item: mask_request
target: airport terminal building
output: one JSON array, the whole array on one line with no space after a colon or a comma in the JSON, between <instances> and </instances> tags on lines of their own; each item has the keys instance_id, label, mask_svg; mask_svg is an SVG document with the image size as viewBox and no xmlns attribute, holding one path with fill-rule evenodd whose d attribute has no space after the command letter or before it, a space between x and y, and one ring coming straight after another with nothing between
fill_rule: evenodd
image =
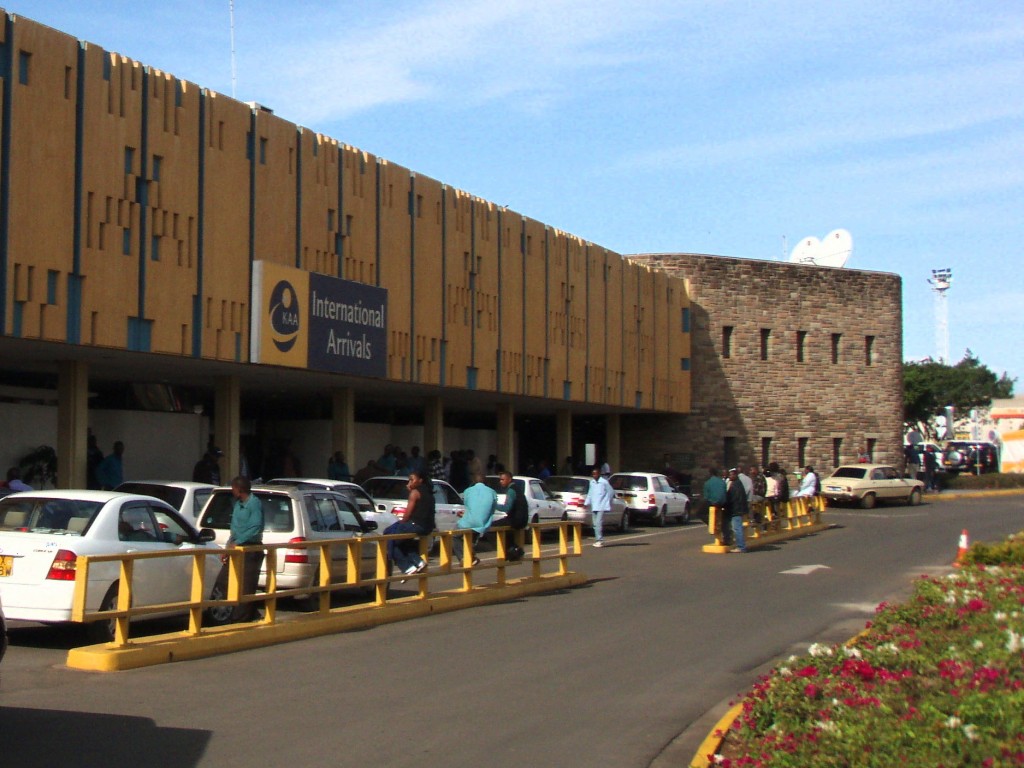
<instances>
[{"instance_id":1,"label":"airport terminal building","mask_svg":"<svg viewBox=\"0 0 1024 768\"><path fill-rule=\"evenodd\" d=\"M285 450L302 461L305 475L321 476L330 453L341 449L354 471L389 443L444 451L469 447L515 468L542 458L558 466L590 444L617 469L673 467L700 475L706 464L771 459L787 464L850 461L867 446L878 460L898 460L900 443L901 285L896 275L690 254L627 257L292 123L259 105L239 102L21 17L4 14L0 38L0 419L8 437L2 450L9 467L38 444L56 447L59 486L84 486L87 433L93 431L105 452L114 440L124 440L126 476L186 478L211 437L225 451L224 475L236 473L244 457L255 475L274 474L269 459Z\"/></svg>"}]
</instances>

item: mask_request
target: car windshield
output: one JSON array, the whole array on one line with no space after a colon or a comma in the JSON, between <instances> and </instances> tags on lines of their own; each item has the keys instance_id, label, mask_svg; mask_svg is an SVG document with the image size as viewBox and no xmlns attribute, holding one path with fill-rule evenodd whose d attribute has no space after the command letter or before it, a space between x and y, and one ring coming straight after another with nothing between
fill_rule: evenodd
<instances>
[{"instance_id":1,"label":"car windshield","mask_svg":"<svg viewBox=\"0 0 1024 768\"><path fill-rule=\"evenodd\" d=\"M130 493L150 496L160 499L176 509L180 510L186 494L185 489L169 486L150 483L128 482L120 485L116 488L116 492Z\"/></svg>"},{"instance_id":2,"label":"car windshield","mask_svg":"<svg viewBox=\"0 0 1024 768\"><path fill-rule=\"evenodd\" d=\"M866 469L858 467L839 467L832 473L831 478L863 479L866 475Z\"/></svg>"},{"instance_id":3,"label":"car windshield","mask_svg":"<svg viewBox=\"0 0 1024 768\"><path fill-rule=\"evenodd\" d=\"M102 502L71 499L33 498L8 498L0 500L0 530L23 532L36 532L56 534L81 535L85 533L103 504Z\"/></svg>"},{"instance_id":4,"label":"car windshield","mask_svg":"<svg viewBox=\"0 0 1024 768\"><path fill-rule=\"evenodd\" d=\"M590 481L586 479L564 476L550 476L544 482L548 490L554 493L564 492L582 494L586 494L589 489L589 485Z\"/></svg>"},{"instance_id":5,"label":"car windshield","mask_svg":"<svg viewBox=\"0 0 1024 768\"><path fill-rule=\"evenodd\" d=\"M285 495L258 491L253 493L260 501L263 509L265 532L291 532L294 528L291 498ZM204 512L199 526L203 527L229 531L235 499L230 492L219 492L213 494Z\"/></svg>"},{"instance_id":6,"label":"car windshield","mask_svg":"<svg viewBox=\"0 0 1024 768\"><path fill-rule=\"evenodd\" d=\"M365 483L364 488L374 499L395 500L407 500L409 496L409 492L406 479L402 478L372 478Z\"/></svg>"},{"instance_id":7,"label":"car windshield","mask_svg":"<svg viewBox=\"0 0 1024 768\"><path fill-rule=\"evenodd\" d=\"M641 491L648 490L648 478L641 475L613 475L610 479L610 483L615 490L620 490Z\"/></svg>"}]
</instances>

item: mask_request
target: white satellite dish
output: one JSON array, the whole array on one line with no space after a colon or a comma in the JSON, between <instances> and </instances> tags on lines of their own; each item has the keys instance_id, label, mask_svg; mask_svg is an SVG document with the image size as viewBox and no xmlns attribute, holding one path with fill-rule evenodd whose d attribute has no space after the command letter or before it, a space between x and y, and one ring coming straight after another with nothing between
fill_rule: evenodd
<instances>
[{"instance_id":1,"label":"white satellite dish","mask_svg":"<svg viewBox=\"0 0 1024 768\"><path fill-rule=\"evenodd\" d=\"M788 260L792 263L796 263L838 268L844 266L852 253L853 246L851 233L844 229L836 229L829 233L821 240L813 236L805 238L794 247Z\"/></svg>"}]
</instances>

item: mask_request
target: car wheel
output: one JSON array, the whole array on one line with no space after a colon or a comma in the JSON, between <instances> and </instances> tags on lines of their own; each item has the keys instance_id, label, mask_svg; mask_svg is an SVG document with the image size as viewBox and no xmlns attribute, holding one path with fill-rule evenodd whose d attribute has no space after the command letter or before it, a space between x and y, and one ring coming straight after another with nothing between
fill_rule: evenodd
<instances>
[{"instance_id":1,"label":"car wheel","mask_svg":"<svg viewBox=\"0 0 1024 768\"><path fill-rule=\"evenodd\" d=\"M908 498L907 503L911 506L916 506L921 504L922 497L920 490L915 488L911 493Z\"/></svg>"},{"instance_id":2,"label":"car wheel","mask_svg":"<svg viewBox=\"0 0 1024 768\"><path fill-rule=\"evenodd\" d=\"M663 527L666 525L667 507L663 507L654 519L655 525L658 527Z\"/></svg>"},{"instance_id":3,"label":"car wheel","mask_svg":"<svg viewBox=\"0 0 1024 768\"><path fill-rule=\"evenodd\" d=\"M619 526L620 532L625 533L628 531L629 525L629 511L625 509L621 517Z\"/></svg>"},{"instance_id":4,"label":"car wheel","mask_svg":"<svg viewBox=\"0 0 1024 768\"><path fill-rule=\"evenodd\" d=\"M204 611L203 620L204 626L222 626L231 623L232 618L234 611L234 606L217 606L208 608ZM225 585L218 579L210 593L210 600L223 600L227 599L227 593Z\"/></svg>"},{"instance_id":5,"label":"car wheel","mask_svg":"<svg viewBox=\"0 0 1024 768\"><path fill-rule=\"evenodd\" d=\"M876 497L874 493L867 493L860 501L861 508L866 509L873 509L876 505Z\"/></svg>"},{"instance_id":6,"label":"car wheel","mask_svg":"<svg viewBox=\"0 0 1024 768\"><path fill-rule=\"evenodd\" d=\"M91 642L96 643L112 642L115 637L116 620L111 619L87 624L86 635ZM99 606L99 611L115 610L117 606L119 586L119 582L114 582L108 590Z\"/></svg>"},{"instance_id":7,"label":"car wheel","mask_svg":"<svg viewBox=\"0 0 1024 768\"><path fill-rule=\"evenodd\" d=\"M532 517L531 522L536 525L539 521L539 514L535 513Z\"/></svg>"}]
</instances>

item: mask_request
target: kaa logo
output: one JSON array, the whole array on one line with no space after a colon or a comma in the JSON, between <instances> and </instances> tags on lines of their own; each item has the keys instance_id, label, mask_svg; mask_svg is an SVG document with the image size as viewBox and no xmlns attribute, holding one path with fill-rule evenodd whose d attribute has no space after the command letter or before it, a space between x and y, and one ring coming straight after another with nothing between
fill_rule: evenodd
<instances>
[{"instance_id":1,"label":"kaa logo","mask_svg":"<svg viewBox=\"0 0 1024 768\"><path fill-rule=\"evenodd\" d=\"M270 295L269 312L272 331L272 340L277 349L282 352L288 352L294 346L300 330L299 301L293 286L287 280L281 280L274 288Z\"/></svg>"}]
</instances>

